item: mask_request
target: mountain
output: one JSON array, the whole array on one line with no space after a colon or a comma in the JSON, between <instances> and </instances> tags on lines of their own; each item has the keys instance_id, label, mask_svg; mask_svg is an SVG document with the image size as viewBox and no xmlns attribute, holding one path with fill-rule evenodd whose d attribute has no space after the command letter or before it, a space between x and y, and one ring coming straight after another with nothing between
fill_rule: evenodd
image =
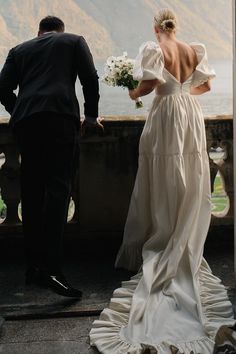
<instances>
[{"instance_id":1,"label":"mountain","mask_svg":"<svg viewBox=\"0 0 236 354\"><path fill-rule=\"evenodd\" d=\"M109 33L106 29L82 9L78 5L74 0L68 0L64 1L58 0L52 0L48 1L44 0L0 0L0 31L1 35L0 44L0 62L4 58L9 48L21 42L32 38L36 36L40 19L50 14L55 15L62 18L65 22L67 31L84 35L91 47L96 58L100 58L109 55L114 48L114 45Z\"/></svg>"},{"instance_id":2,"label":"mountain","mask_svg":"<svg viewBox=\"0 0 236 354\"><path fill-rule=\"evenodd\" d=\"M137 53L137 49L142 42L148 40L155 40L153 32L153 19L154 15L160 8L167 7L171 8L176 13L179 20L179 38L188 41L186 42L199 41L205 43L208 49L210 57L215 58L226 58L231 56L232 50L232 12L230 0L131 0L121 0L117 1L105 0L76 0L77 4L88 13L92 14L94 18L108 30L114 43L119 50L128 51L132 56Z\"/></svg>"},{"instance_id":3,"label":"mountain","mask_svg":"<svg viewBox=\"0 0 236 354\"><path fill-rule=\"evenodd\" d=\"M111 54L119 54L127 50L130 56L135 56L141 43L147 40L156 40L153 31L153 16L161 7L169 7L175 11L179 20L179 26L178 37L188 42L195 41L204 42L207 46L210 58L219 59L232 57L232 12L230 0L113 0L28 0L0 0L0 62L3 62L9 49L22 41L32 38L36 35L39 20L48 14L57 16L62 18L66 26L66 31L84 35L96 60L103 60Z\"/></svg>"}]
</instances>

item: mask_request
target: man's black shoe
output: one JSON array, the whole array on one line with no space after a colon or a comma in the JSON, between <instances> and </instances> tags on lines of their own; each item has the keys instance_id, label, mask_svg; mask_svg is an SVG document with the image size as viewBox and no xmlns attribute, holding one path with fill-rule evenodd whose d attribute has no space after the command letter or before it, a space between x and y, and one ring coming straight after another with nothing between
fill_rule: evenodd
<instances>
[{"instance_id":1,"label":"man's black shoe","mask_svg":"<svg viewBox=\"0 0 236 354\"><path fill-rule=\"evenodd\" d=\"M62 274L50 274L45 271L38 269L40 268L33 267L29 268L26 272L26 285L34 285L45 288L49 288L56 293L60 295L68 297L81 298L83 293L79 290L72 288L67 282L65 278Z\"/></svg>"}]
</instances>

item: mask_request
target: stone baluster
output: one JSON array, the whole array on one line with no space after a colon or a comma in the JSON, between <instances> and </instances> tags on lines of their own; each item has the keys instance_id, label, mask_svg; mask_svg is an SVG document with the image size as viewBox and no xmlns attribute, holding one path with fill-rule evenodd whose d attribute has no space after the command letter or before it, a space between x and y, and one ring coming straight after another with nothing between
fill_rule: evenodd
<instances>
[{"instance_id":1,"label":"stone baluster","mask_svg":"<svg viewBox=\"0 0 236 354\"><path fill-rule=\"evenodd\" d=\"M18 207L20 200L20 185L19 181L20 173L19 152L16 144L14 140L9 131L7 132L4 128L0 135L1 152L3 152L5 156L5 161L0 170L0 181L1 195L3 200L7 207L7 215L4 224L15 224L19 223L18 212ZM2 145L2 140L6 143ZM1 136L5 133L5 136Z\"/></svg>"},{"instance_id":2,"label":"stone baluster","mask_svg":"<svg viewBox=\"0 0 236 354\"><path fill-rule=\"evenodd\" d=\"M224 216L226 224L233 222L234 204L233 177L233 131L232 124L233 126L233 121L231 117L213 117L215 118L205 119L208 151L210 151L210 147L221 147L224 151L224 155L221 161L216 164L211 158L210 161L210 167L211 173L212 191L215 177L218 171L220 171L225 191L229 199L229 208L227 212Z\"/></svg>"},{"instance_id":3,"label":"stone baluster","mask_svg":"<svg viewBox=\"0 0 236 354\"><path fill-rule=\"evenodd\" d=\"M219 170L221 174L223 182L224 182L224 188L229 199L229 209L227 213L227 217L229 217L233 218L234 216L234 191L233 170L233 140L222 140L220 146L223 148L225 152L225 157L223 163L219 165Z\"/></svg>"}]
</instances>

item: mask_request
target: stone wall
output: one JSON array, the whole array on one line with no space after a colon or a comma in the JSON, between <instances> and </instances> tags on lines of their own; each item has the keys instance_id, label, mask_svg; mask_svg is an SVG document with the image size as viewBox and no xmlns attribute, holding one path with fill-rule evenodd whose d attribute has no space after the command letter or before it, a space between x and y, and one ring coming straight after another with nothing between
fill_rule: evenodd
<instances>
[{"instance_id":1,"label":"stone wall","mask_svg":"<svg viewBox=\"0 0 236 354\"><path fill-rule=\"evenodd\" d=\"M107 233L122 232L124 225L137 169L139 139L144 125L144 117L118 117L105 117L105 134L89 131L81 140L80 161L76 161L79 167L74 185L72 196L75 203L75 213L67 228L67 232L71 232L78 236L83 233ZM212 186L218 170L220 171L229 200L229 208L225 213L212 217L212 225L233 225L233 121L231 116L215 116L205 118L208 151L217 151L216 148L222 148L222 158L216 161L210 160ZM19 172L19 153L13 137L8 127L6 118L0 121L0 153L4 154L5 160L0 170L0 185L2 198L7 206L7 216L0 226L0 231L2 235L21 233L21 223L18 217L18 206L20 199Z\"/></svg>"}]
</instances>

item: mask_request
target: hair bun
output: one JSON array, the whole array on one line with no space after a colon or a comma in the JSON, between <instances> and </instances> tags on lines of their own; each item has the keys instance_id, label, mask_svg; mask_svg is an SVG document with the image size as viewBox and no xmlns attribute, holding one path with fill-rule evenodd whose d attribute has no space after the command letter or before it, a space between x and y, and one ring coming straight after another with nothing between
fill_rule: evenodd
<instances>
[{"instance_id":1,"label":"hair bun","mask_svg":"<svg viewBox=\"0 0 236 354\"><path fill-rule=\"evenodd\" d=\"M167 20L163 20L161 23L161 28L165 31L173 31L176 27L176 21L173 19L165 19Z\"/></svg>"},{"instance_id":2,"label":"hair bun","mask_svg":"<svg viewBox=\"0 0 236 354\"><path fill-rule=\"evenodd\" d=\"M176 16L174 12L167 8L162 8L164 9L160 9L156 15L154 17L154 24L162 30L168 32L176 32L177 24L177 20Z\"/></svg>"}]
</instances>

